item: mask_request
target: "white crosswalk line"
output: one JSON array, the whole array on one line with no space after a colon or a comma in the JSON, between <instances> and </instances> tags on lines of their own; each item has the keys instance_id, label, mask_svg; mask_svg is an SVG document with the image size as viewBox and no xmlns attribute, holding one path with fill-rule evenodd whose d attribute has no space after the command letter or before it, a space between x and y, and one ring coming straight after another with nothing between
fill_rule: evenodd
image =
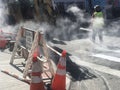
<instances>
[{"instance_id":1,"label":"white crosswalk line","mask_svg":"<svg viewBox=\"0 0 120 90\"><path fill-rule=\"evenodd\" d=\"M94 53L91 55L89 56L91 56L103 59L105 60L105 59L110 61L119 62L120 62L120 50L119 49L117 50L113 50L106 47L98 47L94 49L99 52L100 51L102 53Z\"/></svg>"},{"instance_id":2,"label":"white crosswalk line","mask_svg":"<svg viewBox=\"0 0 120 90\"><path fill-rule=\"evenodd\" d=\"M106 47L96 47L95 50L104 51L117 53L120 53L120 52L119 48L118 50L113 50Z\"/></svg>"},{"instance_id":3,"label":"white crosswalk line","mask_svg":"<svg viewBox=\"0 0 120 90\"><path fill-rule=\"evenodd\" d=\"M120 50L115 50L112 52L120 53Z\"/></svg>"},{"instance_id":4,"label":"white crosswalk line","mask_svg":"<svg viewBox=\"0 0 120 90\"><path fill-rule=\"evenodd\" d=\"M92 54L94 55L90 55L98 58L100 58L105 59L111 61L120 62L120 58L112 56L110 56L102 54Z\"/></svg>"}]
</instances>

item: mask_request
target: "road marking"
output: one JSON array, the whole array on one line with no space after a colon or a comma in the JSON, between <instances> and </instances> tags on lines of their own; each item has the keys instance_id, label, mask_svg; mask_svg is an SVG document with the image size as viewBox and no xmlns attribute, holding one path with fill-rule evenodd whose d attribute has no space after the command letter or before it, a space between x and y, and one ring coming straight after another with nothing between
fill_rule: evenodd
<instances>
[{"instance_id":1,"label":"road marking","mask_svg":"<svg viewBox=\"0 0 120 90\"><path fill-rule=\"evenodd\" d=\"M83 61L79 58L75 56L70 56L70 58L72 61L73 62L77 64L78 65L79 65L90 68L94 70L95 70L108 74L114 75L115 76L120 77L120 71L118 70L112 69L108 67L104 66L91 63Z\"/></svg>"},{"instance_id":2,"label":"road marking","mask_svg":"<svg viewBox=\"0 0 120 90\"><path fill-rule=\"evenodd\" d=\"M90 55L98 58L106 59L110 61L120 62L120 58L112 56L110 56L102 54L92 54L94 55Z\"/></svg>"},{"instance_id":3,"label":"road marking","mask_svg":"<svg viewBox=\"0 0 120 90\"><path fill-rule=\"evenodd\" d=\"M120 50L112 50L106 47L106 46L102 46L100 47L96 47L95 50L105 51L109 52L120 53Z\"/></svg>"},{"instance_id":4,"label":"road marking","mask_svg":"<svg viewBox=\"0 0 120 90\"><path fill-rule=\"evenodd\" d=\"M120 53L120 50L113 50L113 52Z\"/></svg>"}]
</instances>

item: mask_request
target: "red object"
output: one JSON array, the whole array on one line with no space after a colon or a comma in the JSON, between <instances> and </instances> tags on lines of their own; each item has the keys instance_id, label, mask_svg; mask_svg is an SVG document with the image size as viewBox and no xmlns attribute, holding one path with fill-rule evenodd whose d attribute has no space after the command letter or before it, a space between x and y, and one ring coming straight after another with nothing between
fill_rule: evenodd
<instances>
[{"instance_id":1,"label":"red object","mask_svg":"<svg viewBox=\"0 0 120 90\"><path fill-rule=\"evenodd\" d=\"M5 38L5 37L0 35L0 48L5 48L6 47L7 41Z\"/></svg>"},{"instance_id":2,"label":"red object","mask_svg":"<svg viewBox=\"0 0 120 90\"><path fill-rule=\"evenodd\" d=\"M31 83L30 86L30 90L45 90L44 85L44 83L42 82L40 83Z\"/></svg>"},{"instance_id":3,"label":"red object","mask_svg":"<svg viewBox=\"0 0 120 90\"><path fill-rule=\"evenodd\" d=\"M39 48L36 48L33 54L33 59L32 60L33 62L37 62L38 60L37 61L37 56L39 56L40 55Z\"/></svg>"},{"instance_id":4,"label":"red object","mask_svg":"<svg viewBox=\"0 0 120 90\"><path fill-rule=\"evenodd\" d=\"M38 54L35 52L33 55L33 59L32 60L33 62L37 62L37 58Z\"/></svg>"},{"instance_id":5,"label":"red object","mask_svg":"<svg viewBox=\"0 0 120 90\"><path fill-rule=\"evenodd\" d=\"M59 62L57 66L57 70L52 82L52 87L51 85L52 90L66 90L66 51L64 51L63 50L62 55L60 58Z\"/></svg>"},{"instance_id":6,"label":"red object","mask_svg":"<svg viewBox=\"0 0 120 90\"><path fill-rule=\"evenodd\" d=\"M63 50L62 55L62 57L66 57L66 52L67 51Z\"/></svg>"},{"instance_id":7,"label":"red object","mask_svg":"<svg viewBox=\"0 0 120 90\"><path fill-rule=\"evenodd\" d=\"M32 72L31 75L34 76L41 76L41 72Z\"/></svg>"}]
</instances>

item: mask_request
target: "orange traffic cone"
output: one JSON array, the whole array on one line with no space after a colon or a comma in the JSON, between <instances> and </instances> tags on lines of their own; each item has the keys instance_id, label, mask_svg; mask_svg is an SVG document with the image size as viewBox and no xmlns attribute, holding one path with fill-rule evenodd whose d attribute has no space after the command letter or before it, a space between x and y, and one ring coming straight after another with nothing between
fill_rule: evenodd
<instances>
[{"instance_id":1,"label":"orange traffic cone","mask_svg":"<svg viewBox=\"0 0 120 90\"><path fill-rule=\"evenodd\" d=\"M66 90L66 86L65 88L66 84L66 51L63 51L62 54L62 56L61 56L57 66L57 70L52 82L52 87L51 85L52 90Z\"/></svg>"},{"instance_id":2,"label":"orange traffic cone","mask_svg":"<svg viewBox=\"0 0 120 90\"><path fill-rule=\"evenodd\" d=\"M44 84L41 76L42 72L42 65L39 63L41 63L37 58L37 56L40 56L38 55L39 53L35 51L33 55L33 60L32 60L33 62L32 66L31 79L30 90L45 90Z\"/></svg>"}]
</instances>

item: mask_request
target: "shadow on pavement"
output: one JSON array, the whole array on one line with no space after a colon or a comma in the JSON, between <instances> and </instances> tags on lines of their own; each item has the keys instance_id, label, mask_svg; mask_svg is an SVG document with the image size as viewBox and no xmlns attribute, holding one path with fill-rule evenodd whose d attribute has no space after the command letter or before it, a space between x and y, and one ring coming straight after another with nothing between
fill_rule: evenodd
<instances>
[{"instance_id":1,"label":"shadow on pavement","mask_svg":"<svg viewBox=\"0 0 120 90\"><path fill-rule=\"evenodd\" d=\"M15 68L22 73L23 73L23 69L22 71L21 67L25 67L21 64L9 64L11 65Z\"/></svg>"},{"instance_id":2,"label":"shadow on pavement","mask_svg":"<svg viewBox=\"0 0 120 90\"><path fill-rule=\"evenodd\" d=\"M90 73L88 69L73 62L72 61L72 60L68 57L72 55L68 53L67 54L66 61L67 59L66 64L66 70L68 74L72 77L71 79L75 81L77 81L89 79L96 78L96 76L94 74ZM54 52L50 50L49 51L50 57L56 65L57 65L57 64L59 60L60 56ZM24 65L22 64L11 64L12 66L22 73L23 73L23 71ZM63 50L57 47L51 47L53 48L59 52L61 53L62 51Z\"/></svg>"},{"instance_id":3,"label":"shadow on pavement","mask_svg":"<svg viewBox=\"0 0 120 90\"><path fill-rule=\"evenodd\" d=\"M67 62L66 67L67 72L72 78L71 79L75 81L77 81L89 79L96 78L96 76L94 74L90 73L88 69L84 67L80 66L73 62L72 61L69 57L70 56L72 56L68 53L67 52L67 57L66 58ZM60 56L55 53L56 52L50 51L50 57L54 62L56 64L56 66L59 60ZM63 50L57 47L53 47L54 49L61 53L62 51Z\"/></svg>"},{"instance_id":4,"label":"shadow on pavement","mask_svg":"<svg viewBox=\"0 0 120 90\"><path fill-rule=\"evenodd\" d=\"M65 45L67 44L62 41L55 40L51 40L51 42L53 42L55 44L60 44Z\"/></svg>"},{"instance_id":5,"label":"shadow on pavement","mask_svg":"<svg viewBox=\"0 0 120 90\"><path fill-rule=\"evenodd\" d=\"M72 75L72 79L76 81L84 80L89 79L96 78L96 76L94 74L90 73L88 69L84 67L80 66L73 62L71 60L68 55L67 60L67 72L68 72L71 77Z\"/></svg>"}]
</instances>

